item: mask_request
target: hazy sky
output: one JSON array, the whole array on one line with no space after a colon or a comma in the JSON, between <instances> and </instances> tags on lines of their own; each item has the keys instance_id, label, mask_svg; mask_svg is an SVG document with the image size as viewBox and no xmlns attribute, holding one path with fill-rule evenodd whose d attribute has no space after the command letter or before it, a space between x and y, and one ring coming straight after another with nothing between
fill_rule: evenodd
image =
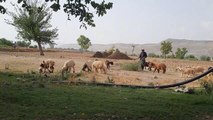
<instances>
[{"instance_id":1,"label":"hazy sky","mask_svg":"<svg viewBox=\"0 0 213 120\"><path fill-rule=\"evenodd\" d=\"M73 18L71 22L67 20L67 15L62 11L53 14L52 25L59 29L59 36L57 41L56 39L56 44L62 44L77 43L76 40L80 35L84 35L90 38L91 42L94 43L104 44L109 43L131 43L138 44L151 43L155 43L159 42L168 38L189 39L198 40L213 40L213 0L130 0L105 0L108 2L110 1L114 3L112 9L108 11L104 17L96 17L95 19L96 27L90 27L86 30L83 28L79 29L80 24L77 19ZM4 22L4 18L8 18L7 15L0 15L0 38L4 37L11 40L16 40L17 33L14 27L8 25ZM15 2L18 0L7 0L8 4L11 1ZM11 6L5 6L11 10Z\"/></svg>"}]
</instances>

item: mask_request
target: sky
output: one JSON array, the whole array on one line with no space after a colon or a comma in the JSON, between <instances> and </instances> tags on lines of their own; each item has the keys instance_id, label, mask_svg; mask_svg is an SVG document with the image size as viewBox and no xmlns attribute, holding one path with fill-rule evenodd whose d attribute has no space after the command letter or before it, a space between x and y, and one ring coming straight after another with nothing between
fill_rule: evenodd
<instances>
[{"instance_id":1,"label":"sky","mask_svg":"<svg viewBox=\"0 0 213 120\"><path fill-rule=\"evenodd\" d=\"M67 20L67 16L62 9L58 12L53 12L53 17L51 22L53 26L59 29L58 33L59 33L58 39L54 41L59 45L64 44L77 43L77 39L80 35L84 35L90 39L92 44L101 44L120 43L139 44L154 43L158 43L168 38L182 39L199 40L213 40L213 0L130 0L104 0L107 2L113 2L113 8L107 11L107 14L102 17L94 17L96 27L88 27L88 29L80 28L78 27L82 24L77 19L72 17L70 22ZM4 38L15 41L17 40L17 34L16 29L12 26L6 24L4 19L11 19L6 15L0 14L0 38ZM11 5L8 3L11 1L15 2L18 0L7 0L7 3L2 4L10 10L13 10ZM65 0L61 0L62 3Z\"/></svg>"}]
</instances>

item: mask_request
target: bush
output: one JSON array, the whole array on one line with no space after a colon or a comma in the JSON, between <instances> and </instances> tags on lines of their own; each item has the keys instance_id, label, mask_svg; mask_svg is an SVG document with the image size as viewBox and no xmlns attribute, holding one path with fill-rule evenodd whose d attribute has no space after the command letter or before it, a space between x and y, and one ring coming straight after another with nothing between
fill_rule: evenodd
<instances>
[{"instance_id":1,"label":"bush","mask_svg":"<svg viewBox=\"0 0 213 120\"><path fill-rule=\"evenodd\" d=\"M0 45L3 46L13 46L13 42L4 38L1 38L0 41Z\"/></svg>"},{"instance_id":2,"label":"bush","mask_svg":"<svg viewBox=\"0 0 213 120\"><path fill-rule=\"evenodd\" d=\"M130 71L138 71L139 63L124 63L126 64L122 64L121 68L122 66L122 69Z\"/></svg>"},{"instance_id":3,"label":"bush","mask_svg":"<svg viewBox=\"0 0 213 120\"><path fill-rule=\"evenodd\" d=\"M198 60L198 58L197 58L193 55L188 55L184 58L190 60Z\"/></svg>"},{"instance_id":4,"label":"bush","mask_svg":"<svg viewBox=\"0 0 213 120\"><path fill-rule=\"evenodd\" d=\"M29 48L38 48L37 45L31 46L33 45L29 46Z\"/></svg>"},{"instance_id":5,"label":"bush","mask_svg":"<svg viewBox=\"0 0 213 120\"><path fill-rule=\"evenodd\" d=\"M108 50L107 53L110 55L117 50L115 48L114 46Z\"/></svg>"},{"instance_id":6,"label":"bush","mask_svg":"<svg viewBox=\"0 0 213 120\"><path fill-rule=\"evenodd\" d=\"M203 55L203 56L200 57L200 60L205 61L210 61L212 59L208 56Z\"/></svg>"},{"instance_id":7,"label":"bush","mask_svg":"<svg viewBox=\"0 0 213 120\"><path fill-rule=\"evenodd\" d=\"M179 59L184 59L185 56L188 51L187 48L177 48L177 51L175 53L176 58Z\"/></svg>"},{"instance_id":8,"label":"bush","mask_svg":"<svg viewBox=\"0 0 213 120\"><path fill-rule=\"evenodd\" d=\"M206 93L209 94L213 93L213 81L202 80L200 84L201 84L201 87L205 88Z\"/></svg>"},{"instance_id":9,"label":"bush","mask_svg":"<svg viewBox=\"0 0 213 120\"><path fill-rule=\"evenodd\" d=\"M170 54L172 55L168 55L167 58L176 58L174 54Z\"/></svg>"},{"instance_id":10,"label":"bush","mask_svg":"<svg viewBox=\"0 0 213 120\"><path fill-rule=\"evenodd\" d=\"M16 45L17 43L17 46L24 47L29 47L31 43L30 42L22 41L17 41Z\"/></svg>"},{"instance_id":11,"label":"bush","mask_svg":"<svg viewBox=\"0 0 213 120\"><path fill-rule=\"evenodd\" d=\"M149 53L148 56L149 57L159 58L160 56L154 53Z\"/></svg>"}]
</instances>

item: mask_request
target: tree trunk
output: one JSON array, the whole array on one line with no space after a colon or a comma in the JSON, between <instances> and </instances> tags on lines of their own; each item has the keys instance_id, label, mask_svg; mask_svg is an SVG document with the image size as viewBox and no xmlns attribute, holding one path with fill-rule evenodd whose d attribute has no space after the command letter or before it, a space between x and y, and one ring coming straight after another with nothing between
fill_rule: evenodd
<instances>
[{"instance_id":1,"label":"tree trunk","mask_svg":"<svg viewBox=\"0 0 213 120\"><path fill-rule=\"evenodd\" d=\"M136 47L133 47L132 51L132 55L134 55L134 48Z\"/></svg>"},{"instance_id":2,"label":"tree trunk","mask_svg":"<svg viewBox=\"0 0 213 120\"><path fill-rule=\"evenodd\" d=\"M42 43L38 42L37 41L40 53L41 56L45 56L44 55L41 44Z\"/></svg>"}]
</instances>

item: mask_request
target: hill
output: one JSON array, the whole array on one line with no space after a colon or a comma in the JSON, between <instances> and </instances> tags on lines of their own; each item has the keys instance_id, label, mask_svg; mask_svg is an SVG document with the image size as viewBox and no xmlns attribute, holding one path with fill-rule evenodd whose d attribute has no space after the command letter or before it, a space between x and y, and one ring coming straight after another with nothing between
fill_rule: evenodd
<instances>
[{"instance_id":1,"label":"hill","mask_svg":"<svg viewBox=\"0 0 213 120\"><path fill-rule=\"evenodd\" d=\"M195 40L177 39L172 39L170 38L165 41L171 41L172 43L174 53L178 47L179 48L186 47L188 51L188 54L192 54L198 57L202 55L206 55L212 57L213 57L213 40ZM88 49L91 51L104 51L109 49L113 47L118 48L119 50L128 54L132 54L132 49L131 44L117 43L113 44L94 44ZM148 44L136 44L135 50L134 52L135 54L139 54L141 50L141 48L143 48L148 52L146 53L151 53L160 54L160 43L152 43ZM58 47L65 48L70 48L79 49L79 46L76 44L67 44L63 45L59 45Z\"/></svg>"}]
</instances>

